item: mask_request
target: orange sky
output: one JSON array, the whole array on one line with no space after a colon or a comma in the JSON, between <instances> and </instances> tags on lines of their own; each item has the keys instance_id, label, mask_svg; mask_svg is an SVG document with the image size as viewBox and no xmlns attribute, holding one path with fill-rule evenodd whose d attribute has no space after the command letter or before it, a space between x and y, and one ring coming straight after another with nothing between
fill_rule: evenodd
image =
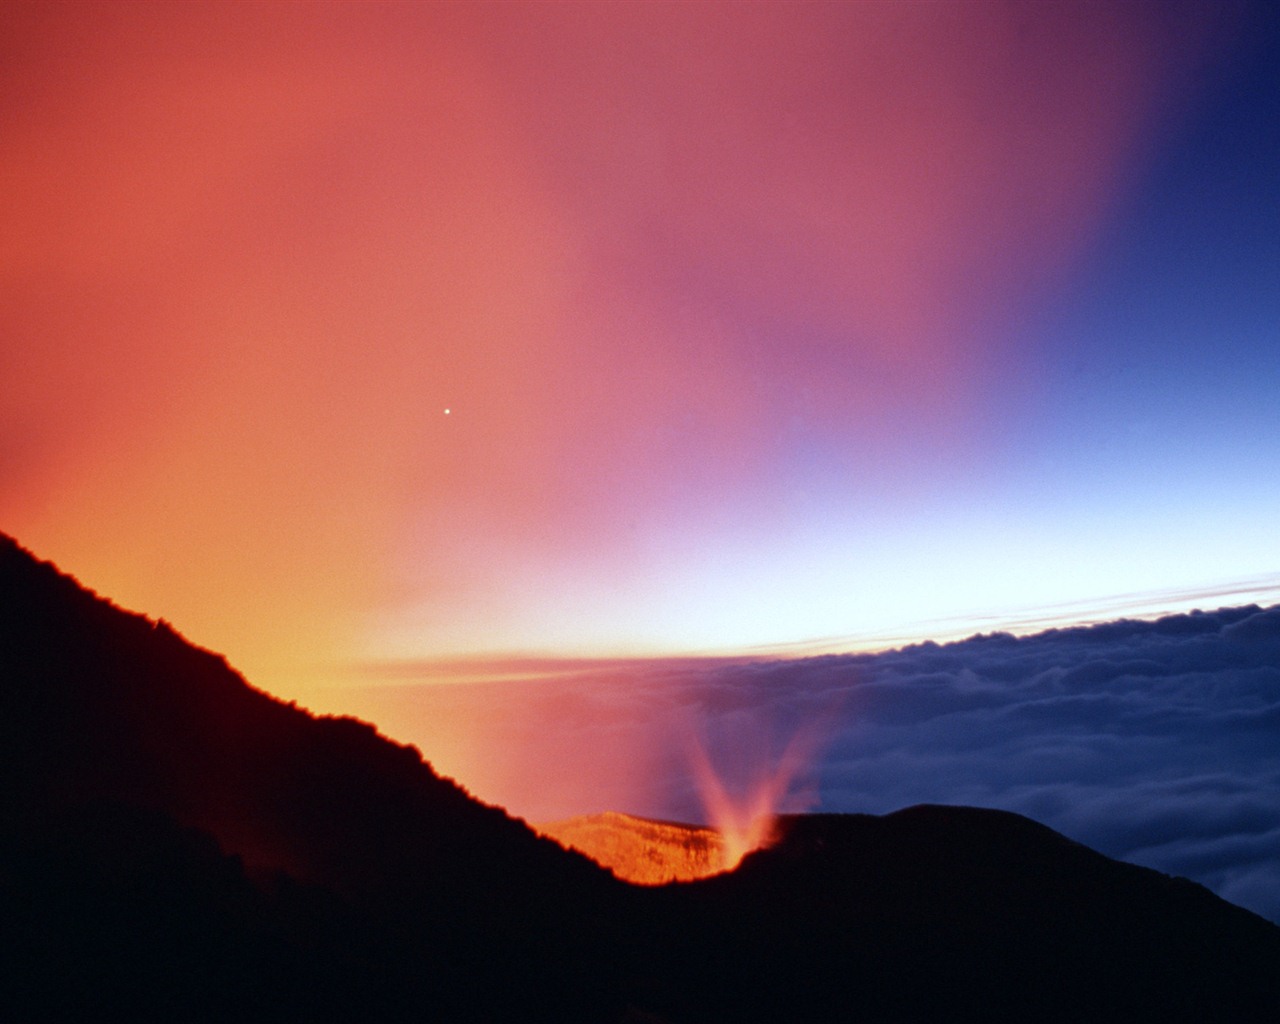
<instances>
[{"instance_id":1,"label":"orange sky","mask_svg":"<svg viewBox=\"0 0 1280 1024\"><path fill-rule=\"evenodd\" d=\"M544 648L619 652L725 646L752 626L714 627L742 549L806 541L825 486L875 497L860 514L872 533L940 481L972 479L971 462L1005 426L991 390L1001 375L1025 370L1011 325L1076 266L1155 135L1171 85L1193 62L1185 26L1153 26L1120 4L1080 17L1072 5L311 5L185 4L7 4L2 15L0 287L0 526L122 604L164 617L277 693L318 699L317 681L350 660ZM820 536L797 565L832 550ZM705 610L705 637L687 627Z\"/></svg>"}]
</instances>

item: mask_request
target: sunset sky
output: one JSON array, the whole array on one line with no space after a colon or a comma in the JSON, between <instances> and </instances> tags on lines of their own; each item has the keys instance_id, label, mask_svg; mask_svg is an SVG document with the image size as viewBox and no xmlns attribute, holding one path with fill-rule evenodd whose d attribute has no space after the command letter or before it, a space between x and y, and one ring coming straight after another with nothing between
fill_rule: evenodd
<instances>
[{"instance_id":1,"label":"sunset sky","mask_svg":"<svg viewBox=\"0 0 1280 1024\"><path fill-rule=\"evenodd\" d=\"M350 665L520 653L608 656L849 649L998 628L1280 599L1280 33L1266 3L457 4L9 4L0 13L0 527L121 604L165 618L272 691L312 701Z\"/></svg>"}]
</instances>

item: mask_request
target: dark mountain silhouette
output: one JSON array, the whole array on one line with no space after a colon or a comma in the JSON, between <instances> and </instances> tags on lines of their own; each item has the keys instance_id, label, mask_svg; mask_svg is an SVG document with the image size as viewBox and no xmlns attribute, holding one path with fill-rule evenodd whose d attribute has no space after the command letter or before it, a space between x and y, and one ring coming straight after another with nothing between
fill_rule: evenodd
<instances>
[{"instance_id":1,"label":"dark mountain silhouette","mask_svg":"<svg viewBox=\"0 0 1280 1024\"><path fill-rule=\"evenodd\" d=\"M220 657L191 646L166 625L116 608L0 536L0 942L0 1016L7 1020L61 1019L568 1021L988 1020L1265 1021L1280 1019L1280 929L1188 882L1107 859L1015 814L959 808L917 807L886 816L803 816L784 820L778 845L749 856L737 871L697 882L652 888L631 887L435 774L415 749L397 745L351 719L318 718L249 687Z\"/></svg>"},{"instance_id":2,"label":"dark mountain silhouette","mask_svg":"<svg viewBox=\"0 0 1280 1024\"><path fill-rule=\"evenodd\" d=\"M249 687L220 657L190 645L165 624L119 610L5 540L0 541L0 794L6 849L15 860L8 893L34 922L48 911L25 892L88 889L102 940L82 955L59 944L80 941L77 906L66 906L67 927L48 936L62 960L32 958L36 977L47 963L49 990L57 998L70 998L60 972L106 954L118 970L129 944L139 945L121 978L125 999L151 999L151 959L180 964L196 978L206 971L204 944L213 944L226 961L217 983L235 988L245 945L284 944L307 968L277 995L282 1008L315 978L335 1019L371 990L393 1010L402 991L406 1015L427 1006L454 1019L487 1019L531 1006L571 1019L599 1020L608 1010L592 1001L593 986L609 984L612 918L594 913L621 886L603 870L543 838L434 773L415 750L386 741L370 726L350 719L314 717ZM317 928L334 943L308 953L315 936L294 915L318 915ZM255 987L280 981L255 958ZM564 970L569 962L583 965L583 979ZM168 942L171 925L188 944Z\"/></svg>"},{"instance_id":3,"label":"dark mountain silhouette","mask_svg":"<svg viewBox=\"0 0 1280 1024\"><path fill-rule=\"evenodd\" d=\"M727 959L711 963L699 994L715 991L719 1004L706 1010L717 1019L819 1019L832 993L841 992L864 1020L1237 1021L1269 1019L1280 1005L1280 929L1191 882L1111 860L1017 814L970 808L917 806L887 815L812 815L783 819L781 844L748 857L738 871L693 885L682 909L686 941L694 945L732 935ZM703 1020L703 1004L693 1003L685 1018Z\"/></svg>"}]
</instances>

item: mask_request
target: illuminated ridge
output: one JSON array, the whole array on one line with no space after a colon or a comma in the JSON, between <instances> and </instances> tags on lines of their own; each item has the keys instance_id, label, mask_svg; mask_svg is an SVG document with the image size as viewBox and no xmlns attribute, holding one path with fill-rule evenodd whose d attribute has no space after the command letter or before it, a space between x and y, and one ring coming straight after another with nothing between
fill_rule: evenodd
<instances>
[{"instance_id":1,"label":"illuminated ridge","mask_svg":"<svg viewBox=\"0 0 1280 1024\"><path fill-rule=\"evenodd\" d=\"M651 820L616 812L604 812L536 826L537 831L589 857L611 871L622 880L641 885L659 885L674 881L688 881L719 873L733 866L726 863L726 845L720 833L709 827Z\"/></svg>"}]
</instances>

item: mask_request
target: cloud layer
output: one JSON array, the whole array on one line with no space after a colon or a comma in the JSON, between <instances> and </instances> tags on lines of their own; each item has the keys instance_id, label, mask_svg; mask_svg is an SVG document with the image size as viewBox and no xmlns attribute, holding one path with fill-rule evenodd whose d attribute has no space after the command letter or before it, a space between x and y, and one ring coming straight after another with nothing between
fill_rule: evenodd
<instances>
[{"instance_id":1,"label":"cloud layer","mask_svg":"<svg viewBox=\"0 0 1280 1024\"><path fill-rule=\"evenodd\" d=\"M1049 631L1028 638L995 632L948 645L926 643L884 653L772 661L663 661L513 665L508 679L421 686L401 681L370 686L359 695L363 713L404 724L399 737L419 743L428 757L485 797L534 820L607 808L693 821L704 816L690 770L689 744L703 744L731 791L743 792L774 768L798 735L811 752L811 765L793 783L786 809L881 813L922 801L1008 808L1034 818L1110 855L1195 879L1231 901L1280 921L1280 607L1248 607Z\"/></svg>"}]
</instances>

